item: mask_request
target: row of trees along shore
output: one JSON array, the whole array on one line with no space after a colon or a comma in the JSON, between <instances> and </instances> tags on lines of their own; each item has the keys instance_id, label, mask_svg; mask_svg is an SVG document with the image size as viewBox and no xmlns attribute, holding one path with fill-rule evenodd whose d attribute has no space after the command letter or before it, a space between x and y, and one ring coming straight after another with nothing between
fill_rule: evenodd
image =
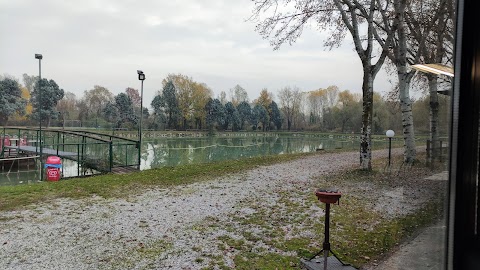
<instances>
[{"instance_id":1,"label":"row of trees along shore","mask_svg":"<svg viewBox=\"0 0 480 270\"><path fill-rule=\"evenodd\" d=\"M362 63L363 72L362 95L361 165L363 169L371 169L371 146L374 112L374 80L383 63L387 63L391 72L397 74L397 88L402 114L402 130L405 143L404 152L404 160L407 164L412 164L416 157L414 134L414 127L410 89L416 71L408 67L415 63L435 63L452 64L454 34L455 0L326 0L322 1L310 0L253 0L254 5L251 20L257 22L256 31L265 38L269 39L274 49L278 49L285 43L292 44L300 37L305 27L310 27L328 33L324 45L328 50L340 46L347 34L352 37L355 50ZM439 83L437 75L427 75L420 80L428 80L429 95L431 107L431 138L435 153L438 143L438 102L437 88Z\"/></svg>"},{"instance_id":2,"label":"row of trees along shore","mask_svg":"<svg viewBox=\"0 0 480 270\"><path fill-rule=\"evenodd\" d=\"M251 102L246 90L238 85L227 91L222 91L218 97L213 98L211 89L204 83L195 82L191 77L179 74L170 74L163 81L163 86L150 103L150 109L143 108L143 128L155 130L201 130L238 131L242 130L279 131L314 131L348 133L357 133L361 132L362 95L345 90L341 91L335 86L309 91L302 91L296 87L285 87L278 90L276 96L266 89L261 90L259 96ZM127 87L124 92L115 95L107 88L96 85L93 89L84 91L83 96L77 98L75 94L61 90L54 80L42 79L42 118L45 126L69 127L85 127L109 129L117 128L134 130L138 128L141 98L137 89ZM9 75L0 79L0 125L37 125L39 109L35 81L37 77L23 74L23 85ZM401 130L401 105L397 98L373 93L374 104L372 132L376 134L383 134L388 129ZM429 129L429 96L426 92L423 97L413 102L413 113L417 115L415 125L420 132L427 133ZM448 98L439 98L441 110L445 110L448 104ZM446 133L446 114L441 114L441 129Z\"/></svg>"}]
</instances>

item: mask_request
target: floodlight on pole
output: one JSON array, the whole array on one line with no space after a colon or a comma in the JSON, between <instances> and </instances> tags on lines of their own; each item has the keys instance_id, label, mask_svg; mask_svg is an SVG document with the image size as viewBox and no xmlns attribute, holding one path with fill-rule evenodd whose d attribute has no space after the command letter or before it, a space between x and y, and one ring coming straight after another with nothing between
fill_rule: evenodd
<instances>
[{"instance_id":1,"label":"floodlight on pole","mask_svg":"<svg viewBox=\"0 0 480 270\"><path fill-rule=\"evenodd\" d=\"M143 108L143 83L145 79L145 75L142 70L137 70L138 78L141 82L141 95L140 93L141 99L140 110L139 129L139 145L138 150L139 148L138 157L138 169L140 169L141 161L141 157L142 137L142 128Z\"/></svg>"},{"instance_id":2,"label":"floodlight on pole","mask_svg":"<svg viewBox=\"0 0 480 270\"><path fill-rule=\"evenodd\" d=\"M142 72L144 71L138 70L137 69L138 79L142 81L145 80L145 74Z\"/></svg>"},{"instance_id":3,"label":"floodlight on pole","mask_svg":"<svg viewBox=\"0 0 480 270\"><path fill-rule=\"evenodd\" d=\"M38 105L39 125L39 129L38 142L40 150L40 168L41 166L40 173L40 180L43 181L43 155L42 134L42 127L41 106L42 102L41 100L42 96L41 85L41 60L43 59L43 55L41 54L35 54L35 59L39 59L39 71L38 90L37 101Z\"/></svg>"}]
</instances>

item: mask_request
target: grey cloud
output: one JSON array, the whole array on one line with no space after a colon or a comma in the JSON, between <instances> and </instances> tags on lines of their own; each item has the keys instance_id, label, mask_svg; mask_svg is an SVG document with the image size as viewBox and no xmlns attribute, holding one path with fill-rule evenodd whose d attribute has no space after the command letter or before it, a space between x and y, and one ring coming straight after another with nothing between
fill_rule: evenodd
<instances>
[{"instance_id":1,"label":"grey cloud","mask_svg":"<svg viewBox=\"0 0 480 270\"><path fill-rule=\"evenodd\" d=\"M81 96L84 90L92 88L95 84L107 86L112 92L118 93L127 87L139 84L134 73L136 69L142 69L148 74L146 99L152 100L154 92L161 87L161 80L169 73L183 73L209 85L216 93L222 90L227 90L238 83L244 85L252 100L263 87L275 90L286 85L296 85L305 90L336 84L341 88L358 89L361 84L361 65L347 40L344 47L328 52L322 46L326 34L307 28L299 41L292 46L286 45L274 52L267 42L254 32L254 22L246 21L251 11L251 1L199 0L170 1L88 0L77 1L63 0L0 0L0 32L3 38L0 44L0 73L8 73L20 78L22 73L37 74L37 68L33 53L43 53L45 57L43 61L45 76L54 79L66 90Z\"/></svg>"}]
</instances>

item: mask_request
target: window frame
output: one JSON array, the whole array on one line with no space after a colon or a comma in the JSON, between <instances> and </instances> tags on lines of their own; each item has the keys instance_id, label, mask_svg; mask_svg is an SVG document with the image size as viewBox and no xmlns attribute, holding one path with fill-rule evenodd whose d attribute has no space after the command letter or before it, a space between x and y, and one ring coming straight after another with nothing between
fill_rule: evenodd
<instances>
[{"instance_id":1,"label":"window frame","mask_svg":"<svg viewBox=\"0 0 480 270\"><path fill-rule=\"evenodd\" d=\"M478 196L480 192L478 184L479 125L480 91L480 33L477 28L480 23L478 12L480 8L480 2L476 0L457 0L455 46L455 75L452 94L450 144L450 155L449 176L450 180L449 193L448 227L447 246L447 269L477 269L480 265L479 238L480 226L479 221L480 213Z\"/></svg>"}]
</instances>

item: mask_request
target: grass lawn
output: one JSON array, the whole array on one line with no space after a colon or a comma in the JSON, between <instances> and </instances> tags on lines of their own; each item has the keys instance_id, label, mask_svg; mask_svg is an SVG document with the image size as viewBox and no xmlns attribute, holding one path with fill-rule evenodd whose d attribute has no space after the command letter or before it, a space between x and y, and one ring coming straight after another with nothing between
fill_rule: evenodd
<instances>
[{"instance_id":1,"label":"grass lawn","mask_svg":"<svg viewBox=\"0 0 480 270\"><path fill-rule=\"evenodd\" d=\"M343 194L339 205L332 205L331 220L331 240L332 248L341 259L357 267L380 260L396 246L416 233L418 229L439 219L443 214L443 197L444 187L421 180L432 173L421 161L409 168L396 169L389 173L384 170L386 159L376 159L373 163L373 172L367 172L356 169L345 170L315 179L312 185L319 187L328 185L338 188ZM232 254L235 269L299 269L299 258L308 258L321 249L323 239L324 223L322 212L324 205L318 202L311 190L295 186L290 190L277 193L276 205L260 204L254 198L241 202L240 206L253 210L245 213L232 213L224 217L206 218L197 228L207 233L222 230L229 232L229 235L219 235L215 240L215 246L225 254ZM106 175L52 182L5 187L0 187L0 212L28 207L57 198L86 198L95 195L107 198L125 198L132 195L140 194L147 189L156 188L167 188L207 180L260 166L289 161L309 155L322 155L322 153L286 155L264 157L154 169L125 175ZM426 202L409 210L391 215L376 209L377 205L386 203L378 200L381 195L393 190L402 190L406 195L417 192L419 196L425 192L433 194ZM204 269L230 269L223 256L212 256L201 252L203 247L193 245L191 250L200 253L195 262L208 265ZM142 252L154 258L166 249L158 249L152 250L142 248ZM394 164L401 164L399 157L394 160ZM419 160L424 160L425 156L419 155Z\"/></svg>"},{"instance_id":2,"label":"grass lawn","mask_svg":"<svg viewBox=\"0 0 480 270\"><path fill-rule=\"evenodd\" d=\"M382 171L386 159L374 161L374 172L369 172L353 169L340 172L317 179L317 186L334 186L344 192L339 204L331 206L330 242L333 251L344 261L356 267L377 263L397 246L415 235L421 228L433 223L443 216L443 198L445 190L442 183L427 183L422 179L433 173L419 162L411 168L390 173ZM300 269L300 258L309 258L321 249L324 236L324 218L316 212L323 212L324 204L318 202L312 191L299 188L294 191L282 192L274 208L260 204L255 200L243 202L242 206L254 210L253 213L245 214L234 213L225 218L212 219L203 225L209 231L227 230L231 235L218 237L217 242L219 248L234 255L235 269ZM420 188L433 192L434 196L424 203L409 211L390 216L374 209L374 204L388 203L377 200L375 192L403 189L407 185L416 185ZM225 264L224 258L212 259L208 268L230 269ZM198 257L199 262L208 258ZM320 207L312 210L312 205ZM402 162L396 159L396 165ZM363 192L366 188L370 192ZM401 178L401 181L393 180Z\"/></svg>"},{"instance_id":3,"label":"grass lawn","mask_svg":"<svg viewBox=\"0 0 480 270\"><path fill-rule=\"evenodd\" d=\"M154 187L163 188L207 180L212 178L237 172L259 166L283 162L314 154L316 153L308 153L304 154L283 155L251 158L201 164L184 165L175 167L166 167L121 175L108 174L104 175L64 180L57 182L47 182L24 185L8 186L0 186L0 211L18 209L33 204L50 201L56 198L80 198L95 195L107 198L112 197L126 197L140 193L145 189Z\"/></svg>"}]
</instances>

